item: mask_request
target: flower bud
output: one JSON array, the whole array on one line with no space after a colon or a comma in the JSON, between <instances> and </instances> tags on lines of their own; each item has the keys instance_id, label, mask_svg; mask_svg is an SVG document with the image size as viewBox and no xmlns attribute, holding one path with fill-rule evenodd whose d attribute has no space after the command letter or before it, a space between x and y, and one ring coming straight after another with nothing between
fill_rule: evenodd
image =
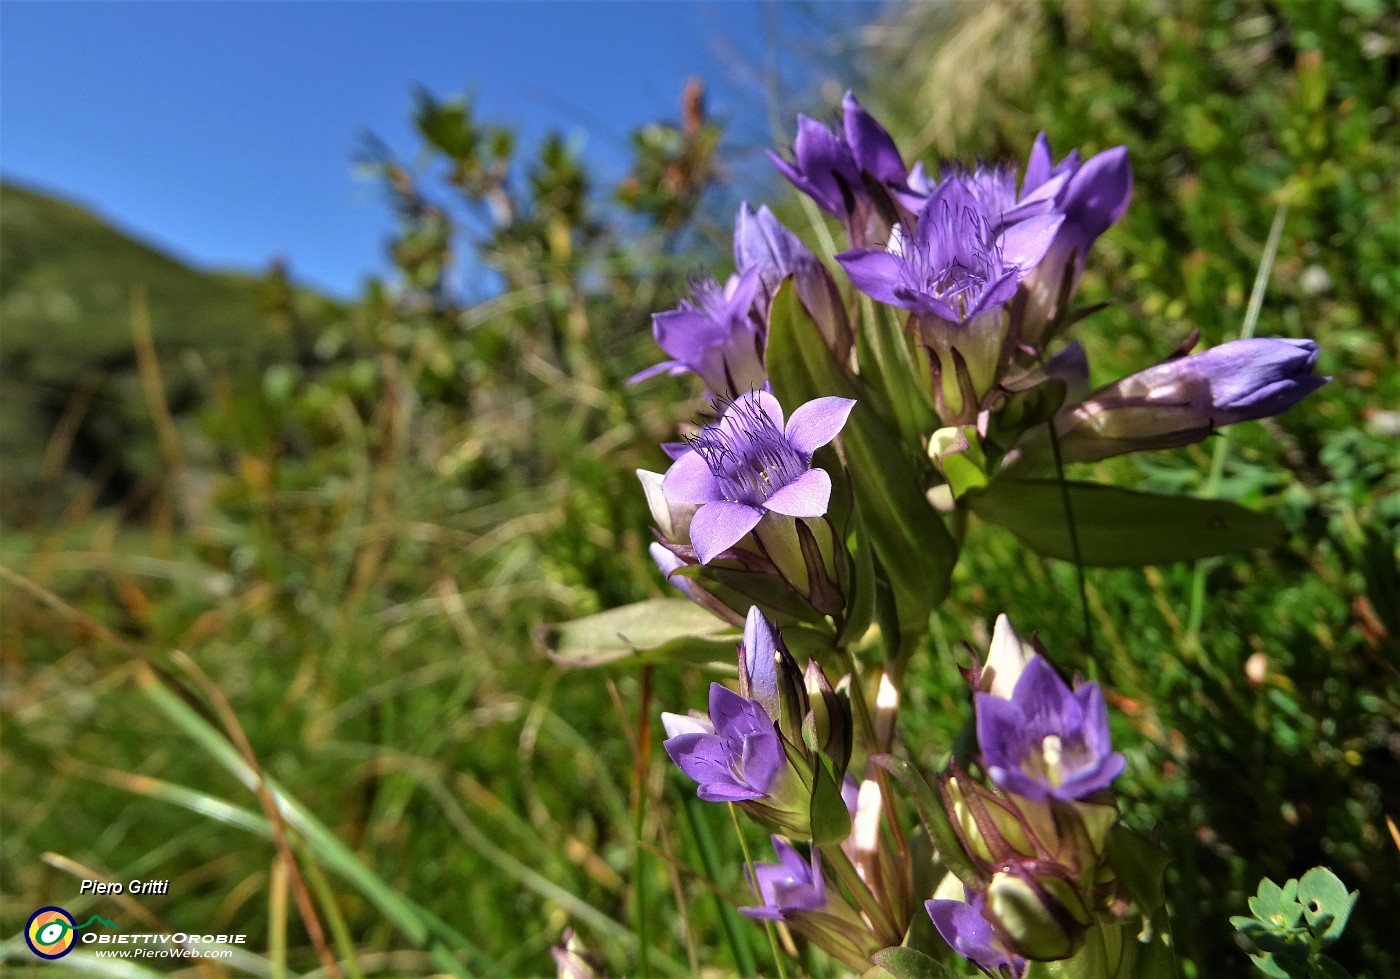
<instances>
[{"instance_id":1,"label":"flower bud","mask_svg":"<svg viewBox=\"0 0 1400 979\"><path fill-rule=\"evenodd\" d=\"M1067 958L1077 950L1092 919L1085 901L1066 877L1053 873L1037 875L1020 866L1014 866L994 875L987 888L986 913L997 925L1014 951L1028 959L1040 961L1052 961Z\"/></svg>"},{"instance_id":2,"label":"flower bud","mask_svg":"<svg viewBox=\"0 0 1400 979\"><path fill-rule=\"evenodd\" d=\"M1063 462L1092 462L1131 452L1179 447L1198 442L1225 425L1272 416L1287 410L1330 379L1312 373L1319 350L1311 340L1258 338L1232 341L1198 354L1167 360L1100 389L1076 406L1065 410L1056 423ZM1007 458L1019 470L1045 468L1053 459L1048 432L1043 426L1028 433Z\"/></svg>"},{"instance_id":3,"label":"flower bud","mask_svg":"<svg viewBox=\"0 0 1400 979\"><path fill-rule=\"evenodd\" d=\"M832 762L838 780L848 766L853 744L853 722L848 690L833 688L816 661L809 661L804 678L810 709L804 722L803 733L809 749L824 756Z\"/></svg>"},{"instance_id":4,"label":"flower bud","mask_svg":"<svg viewBox=\"0 0 1400 979\"><path fill-rule=\"evenodd\" d=\"M846 363L853 345L852 332L838 287L827 269L796 235L779 222L766 205L753 212L745 202L737 215L734 238L734 255L736 266L741 269L757 268L760 281L759 291L755 301L762 320L766 323L773 299L784 279L792 276L799 301L807 311L838 363Z\"/></svg>"},{"instance_id":5,"label":"flower bud","mask_svg":"<svg viewBox=\"0 0 1400 979\"><path fill-rule=\"evenodd\" d=\"M995 620L992 637L986 660L981 666L976 678L975 686L978 691L1009 700L1023 671L1037 653L1034 646L1023 639L1016 632L1005 614L999 614Z\"/></svg>"}]
</instances>

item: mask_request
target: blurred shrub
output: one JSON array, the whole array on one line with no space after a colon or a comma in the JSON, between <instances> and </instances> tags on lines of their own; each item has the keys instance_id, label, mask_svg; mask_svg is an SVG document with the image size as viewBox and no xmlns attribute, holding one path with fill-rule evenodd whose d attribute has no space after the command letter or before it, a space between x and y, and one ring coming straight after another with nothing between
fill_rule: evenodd
<instances>
[{"instance_id":1,"label":"blurred shrub","mask_svg":"<svg viewBox=\"0 0 1400 979\"><path fill-rule=\"evenodd\" d=\"M371 138L359 162L385 188L397 219L390 278L368 282L362 300L345 307L293 288L288 270L276 268L262 285L263 310L277 332L296 339L296 352L265 369L259 385L220 379L208 394L196 451L164 458L152 520L137 526L108 510L8 542L6 561L59 602L16 590L4 621L5 648L29 650L7 700L7 770L6 825L23 825L0 849L5 878L36 900L70 892L71 882L38 859L48 849L116 874L158 853L162 874L175 879L218 860L219 871L178 887L180 921L247 922L252 945L268 947L246 903L265 885L270 846L253 840L233 848L204 818L146 799L138 823L124 822L135 772L241 803L244 795L168 725L121 692L125 657L186 649L232 702L263 765L382 877L473 937L473 969L493 975L541 972L564 921L557 893L568 894L603 921L627 922L633 843L629 745L606 684L563 684L532 644L541 624L637 599L660 588L641 537L649 517L631 470L664 462L656 443L671 436L675 385L659 382L640 394L624 380L651 361L649 318L684 286L680 258L714 175L712 154L719 135L692 86L680 125L652 125L638 137L636 166L610 204L566 139L552 134L526 157L509 129L476 121L469 101L419 94L413 116L423 146L412 168ZM401 949L407 942L355 894L340 896L360 951ZM617 963L636 948L626 923L589 935ZM653 710L628 676L615 689L628 721ZM27 800L41 799L57 819L36 818ZM461 283L468 272L486 281L475 297ZM313 961L303 936L293 935L294 955Z\"/></svg>"}]
</instances>

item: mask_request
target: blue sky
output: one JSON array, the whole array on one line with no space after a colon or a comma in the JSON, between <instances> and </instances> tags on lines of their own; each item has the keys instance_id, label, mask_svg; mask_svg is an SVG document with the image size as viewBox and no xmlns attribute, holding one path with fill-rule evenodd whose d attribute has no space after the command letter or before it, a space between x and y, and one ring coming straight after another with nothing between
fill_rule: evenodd
<instances>
[{"instance_id":1,"label":"blue sky","mask_svg":"<svg viewBox=\"0 0 1400 979\"><path fill-rule=\"evenodd\" d=\"M8 178L70 196L159 247L200 265L263 268L274 255L287 258L298 279L342 295L356 294L363 275L384 268L383 243L392 221L378 186L355 177L350 163L362 133L371 131L408 158L418 146L408 119L416 84L440 96L473 92L479 120L520 125L527 144L552 127L583 143L585 158L605 177L624 171L629 130L648 119L675 118L682 81L695 74L708 81L711 110L733 119L735 138L756 140L766 131L762 69L771 24L811 45L823 29L844 35L878 9L869 4L811 5L749 2L518 2L482 0L462 3L238 2L5 2L0 17L0 168ZM777 50L785 76L797 78L800 61L787 43ZM802 105L810 113L830 107Z\"/></svg>"}]
</instances>

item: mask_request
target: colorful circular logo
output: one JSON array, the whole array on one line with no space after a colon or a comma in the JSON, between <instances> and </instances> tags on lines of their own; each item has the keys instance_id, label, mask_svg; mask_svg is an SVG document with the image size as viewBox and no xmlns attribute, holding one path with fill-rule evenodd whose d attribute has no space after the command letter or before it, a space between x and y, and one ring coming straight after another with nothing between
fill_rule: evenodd
<instances>
[{"instance_id":1,"label":"colorful circular logo","mask_svg":"<svg viewBox=\"0 0 1400 979\"><path fill-rule=\"evenodd\" d=\"M25 929L25 938L30 949L39 957L51 960L61 958L71 950L75 943L75 922L69 913L61 907L49 906L36 910L30 917Z\"/></svg>"}]
</instances>

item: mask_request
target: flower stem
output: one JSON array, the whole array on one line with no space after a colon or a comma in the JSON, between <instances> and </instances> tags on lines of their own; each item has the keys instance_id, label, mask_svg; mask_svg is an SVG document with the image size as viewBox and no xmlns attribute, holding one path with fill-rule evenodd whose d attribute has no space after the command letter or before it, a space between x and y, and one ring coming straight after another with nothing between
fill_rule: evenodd
<instances>
[{"instance_id":1,"label":"flower stem","mask_svg":"<svg viewBox=\"0 0 1400 979\"><path fill-rule=\"evenodd\" d=\"M756 878L753 869L753 862L738 817L738 811L733 803L729 803L728 807L740 845L748 879L756 897L762 903L762 897L757 889ZM773 922L765 920L764 924L780 979L787 979L786 972L783 962L783 955L779 948Z\"/></svg>"},{"instance_id":2,"label":"flower stem","mask_svg":"<svg viewBox=\"0 0 1400 979\"><path fill-rule=\"evenodd\" d=\"M1067 482L1065 478L1063 460L1055 421L1053 416L1047 423L1067 527L1069 533L1081 602L1083 632L1088 673L1091 679L1097 679L1097 666L1094 656L1094 647L1092 623L1087 595L1087 585L1079 540Z\"/></svg>"}]
</instances>

